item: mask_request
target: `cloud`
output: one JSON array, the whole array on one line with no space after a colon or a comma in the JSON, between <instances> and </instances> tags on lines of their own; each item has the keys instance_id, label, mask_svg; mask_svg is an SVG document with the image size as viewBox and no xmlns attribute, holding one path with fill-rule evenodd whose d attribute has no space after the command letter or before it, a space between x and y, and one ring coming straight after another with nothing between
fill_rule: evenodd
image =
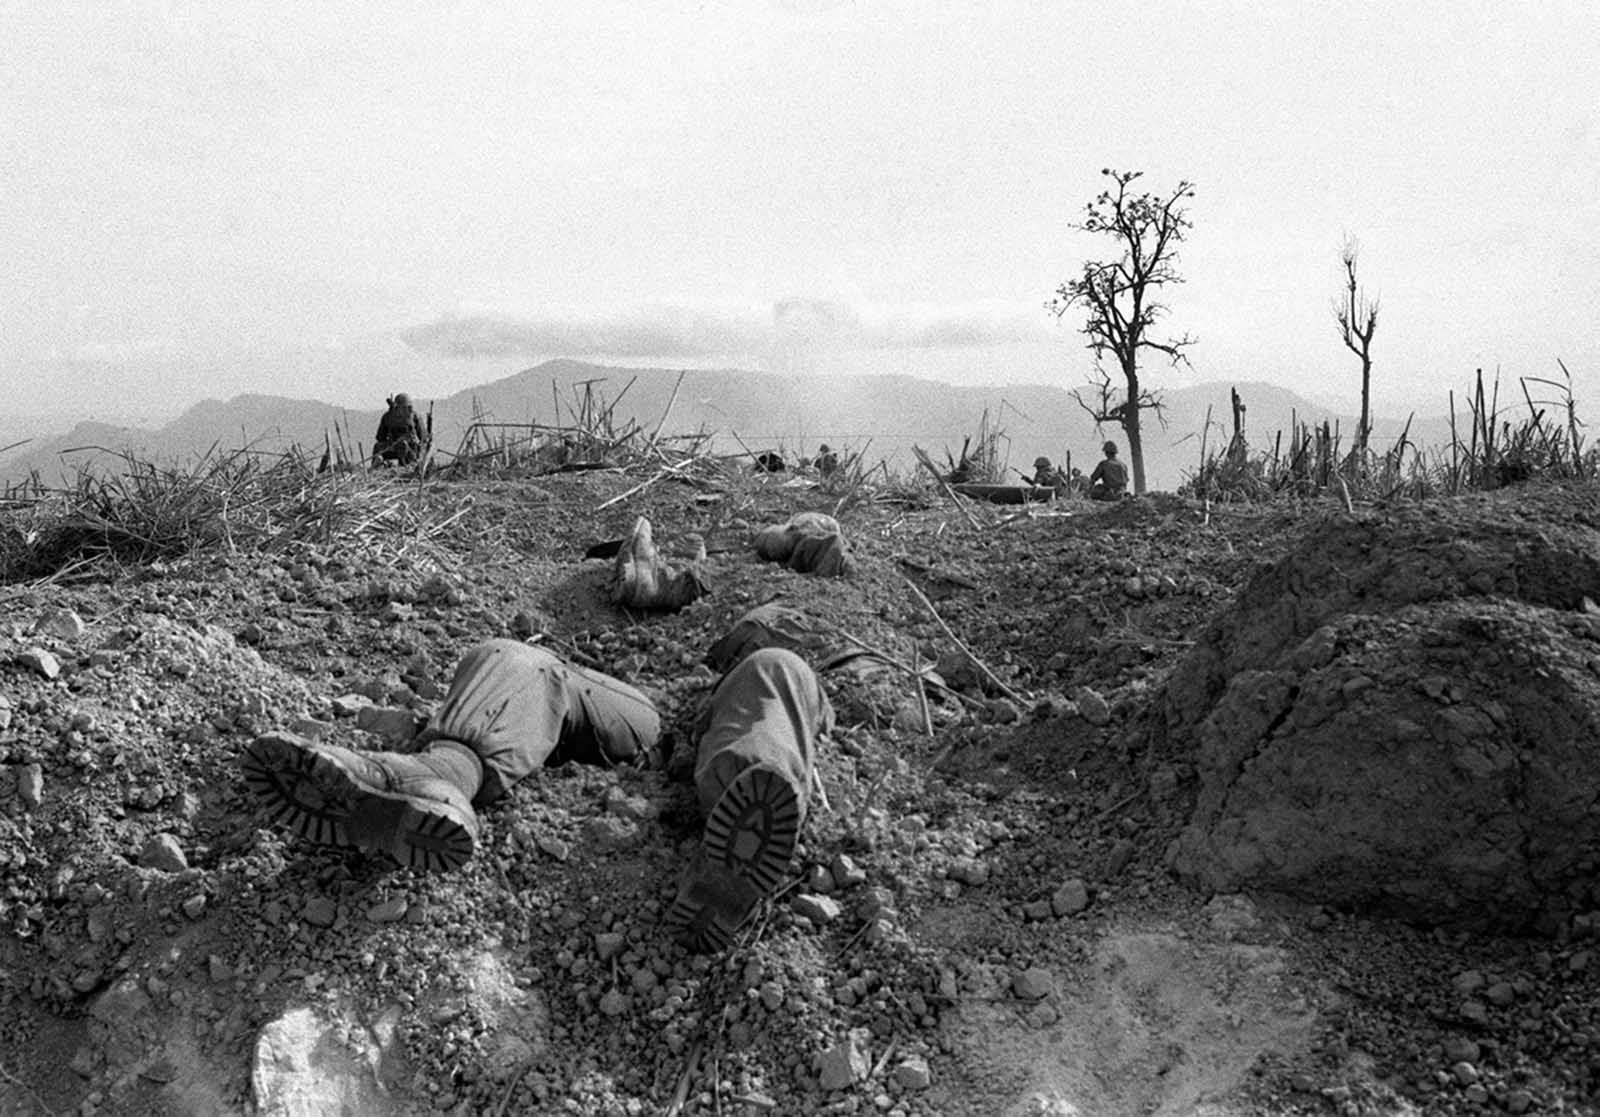
<instances>
[{"instance_id":1,"label":"cloud","mask_svg":"<svg viewBox=\"0 0 1600 1117\"><path fill-rule=\"evenodd\" d=\"M773 304L644 302L617 306L548 305L523 312L492 310L460 311L405 330L401 338L419 352L456 357L577 356L700 358L784 350L957 348L1045 340L1050 336L1048 316L1036 305L990 300L956 304L916 303L895 304L799 297L782 299Z\"/></svg>"}]
</instances>

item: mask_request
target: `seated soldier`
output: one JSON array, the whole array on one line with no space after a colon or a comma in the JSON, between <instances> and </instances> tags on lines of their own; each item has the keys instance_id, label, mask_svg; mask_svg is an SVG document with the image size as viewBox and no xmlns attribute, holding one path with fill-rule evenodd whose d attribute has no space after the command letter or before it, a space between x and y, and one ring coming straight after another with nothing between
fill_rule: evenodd
<instances>
[{"instance_id":1,"label":"seated soldier","mask_svg":"<svg viewBox=\"0 0 1600 1117\"><path fill-rule=\"evenodd\" d=\"M1040 456L1034 462L1035 473L1029 480L1033 486L1051 488L1059 494L1066 492L1069 484L1067 477L1059 468L1054 466L1048 457Z\"/></svg>"},{"instance_id":2,"label":"seated soldier","mask_svg":"<svg viewBox=\"0 0 1600 1117\"><path fill-rule=\"evenodd\" d=\"M388 399L388 407L380 420L374 440L373 464L377 465L391 462L401 466L414 464L420 457L427 442L427 435L422 421L413 408L408 395L402 392Z\"/></svg>"},{"instance_id":3,"label":"seated soldier","mask_svg":"<svg viewBox=\"0 0 1600 1117\"><path fill-rule=\"evenodd\" d=\"M796 514L783 524L766 527L759 532L753 544L757 554L768 561L784 562L794 571L825 576L846 576L854 572L854 563L837 520L823 513L808 511Z\"/></svg>"},{"instance_id":4,"label":"seated soldier","mask_svg":"<svg viewBox=\"0 0 1600 1117\"><path fill-rule=\"evenodd\" d=\"M565 661L546 649L497 638L476 646L462 658L444 702L420 736L416 753L368 752L311 742L288 732L265 733L250 744L240 760L244 780L272 821L313 842L384 854L416 871L454 871L474 856L481 830L476 810L496 802L531 772L552 762L570 759L612 763L634 761L657 746L660 718L647 696L619 680ZM812 786L816 738L832 726L831 708L811 668L787 649L763 648L747 655L717 684L700 724L694 776L705 823L701 847L669 916L668 929L692 948L724 945L763 896L772 894L790 864Z\"/></svg>"},{"instance_id":5,"label":"seated soldier","mask_svg":"<svg viewBox=\"0 0 1600 1117\"><path fill-rule=\"evenodd\" d=\"M1096 466L1089 479L1089 496L1092 501L1114 501L1122 499L1126 494L1128 479L1127 467L1117 459L1118 450L1115 443L1108 440L1103 445L1104 459Z\"/></svg>"},{"instance_id":6,"label":"seated soldier","mask_svg":"<svg viewBox=\"0 0 1600 1117\"><path fill-rule=\"evenodd\" d=\"M837 455L828 444L824 443L819 446L819 451L814 463L817 470L824 477L830 476L838 470L839 464Z\"/></svg>"}]
</instances>

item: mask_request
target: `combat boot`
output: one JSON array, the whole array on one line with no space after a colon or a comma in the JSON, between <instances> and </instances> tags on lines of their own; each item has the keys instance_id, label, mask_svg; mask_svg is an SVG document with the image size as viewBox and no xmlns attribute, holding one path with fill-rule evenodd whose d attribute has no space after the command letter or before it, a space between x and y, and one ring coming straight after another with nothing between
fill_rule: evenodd
<instances>
[{"instance_id":1,"label":"combat boot","mask_svg":"<svg viewBox=\"0 0 1600 1117\"><path fill-rule=\"evenodd\" d=\"M446 871L458 868L473 856L481 827L471 803L483 776L481 761L468 747L453 741L436 741L421 753L363 752L310 742L290 733L269 733L254 740L240 761L244 779L271 821L312 842L386 853L403 866L419 871Z\"/></svg>"},{"instance_id":2,"label":"combat boot","mask_svg":"<svg viewBox=\"0 0 1600 1117\"><path fill-rule=\"evenodd\" d=\"M666 915L665 928L670 936L692 950L721 950L727 948L763 898L776 894L790 869L805 811L805 788L796 786L790 777L775 768L758 764L745 769L728 785L707 816L700 850L683 878L677 897Z\"/></svg>"}]
</instances>

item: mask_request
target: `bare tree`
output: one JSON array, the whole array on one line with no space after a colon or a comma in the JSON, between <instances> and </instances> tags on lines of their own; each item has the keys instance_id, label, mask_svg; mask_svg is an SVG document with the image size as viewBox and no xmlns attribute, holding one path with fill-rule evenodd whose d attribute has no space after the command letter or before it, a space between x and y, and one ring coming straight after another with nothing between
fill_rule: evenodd
<instances>
[{"instance_id":1,"label":"bare tree","mask_svg":"<svg viewBox=\"0 0 1600 1117\"><path fill-rule=\"evenodd\" d=\"M1358 463L1364 462L1371 432L1370 379L1372 364L1371 347L1378 320L1379 303L1376 298L1369 299L1358 283L1357 272L1358 243L1354 237L1347 237L1341 249L1341 260L1345 274L1345 290L1334 300L1333 310L1343 344L1361 361L1361 407L1359 423L1353 447L1353 458Z\"/></svg>"},{"instance_id":2,"label":"bare tree","mask_svg":"<svg viewBox=\"0 0 1600 1117\"><path fill-rule=\"evenodd\" d=\"M1146 490L1140 419L1143 410L1160 408L1160 396L1140 386L1139 359L1146 350L1166 355L1174 364L1188 361L1182 350L1196 340L1188 336L1162 340L1150 335L1152 325L1168 310L1156 297L1162 287L1183 282L1176 269L1176 249L1190 226L1185 203L1194 196L1194 185L1182 180L1167 197L1129 191L1142 172L1102 170L1115 183L1086 207L1086 219L1076 228L1111 236L1121 252L1117 260L1086 260L1078 277L1063 283L1048 307L1059 317L1077 305L1087 310L1083 331L1098 361L1108 353L1115 358L1124 382L1120 392L1113 388L1109 376L1101 369L1099 385L1089 385L1099 398L1086 402L1081 392L1073 393L1098 422L1118 422L1127 438L1136 494Z\"/></svg>"}]
</instances>

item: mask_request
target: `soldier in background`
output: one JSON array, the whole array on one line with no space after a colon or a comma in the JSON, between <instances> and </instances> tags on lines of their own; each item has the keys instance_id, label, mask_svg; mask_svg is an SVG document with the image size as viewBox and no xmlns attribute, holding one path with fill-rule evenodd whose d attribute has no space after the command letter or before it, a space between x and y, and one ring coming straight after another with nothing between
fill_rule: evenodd
<instances>
[{"instance_id":1,"label":"soldier in background","mask_svg":"<svg viewBox=\"0 0 1600 1117\"><path fill-rule=\"evenodd\" d=\"M1115 443L1108 440L1103 445L1104 459L1096 466L1089 479L1089 498L1098 501L1114 501L1122 499L1127 494L1128 472L1126 467L1117 457L1118 449Z\"/></svg>"},{"instance_id":2,"label":"soldier in background","mask_svg":"<svg viewBox=\"0 0 1600 1117\"><path fill-rule=\"evenodd\" d=\"M387 409L380 420L374 440L373 465L392 463L402 466L412 465L420 458L428 440L426 431L407 394L402 391L387 400Z\"/></svg>"},{"instance_id":3,"label":"soldier in background","mask_svg":"<svg viewBox=\"0 0 1600 1117\"><path fill-rule=\"evenodd\" d=\"M1058 496L1067 494L1069 487L1069 478L1060 468L1054 465L1048 457L1040 456L1034 462L1034 474L1028 479L1033 486L1052 488Z\"/></svg>"}]
</instances>

